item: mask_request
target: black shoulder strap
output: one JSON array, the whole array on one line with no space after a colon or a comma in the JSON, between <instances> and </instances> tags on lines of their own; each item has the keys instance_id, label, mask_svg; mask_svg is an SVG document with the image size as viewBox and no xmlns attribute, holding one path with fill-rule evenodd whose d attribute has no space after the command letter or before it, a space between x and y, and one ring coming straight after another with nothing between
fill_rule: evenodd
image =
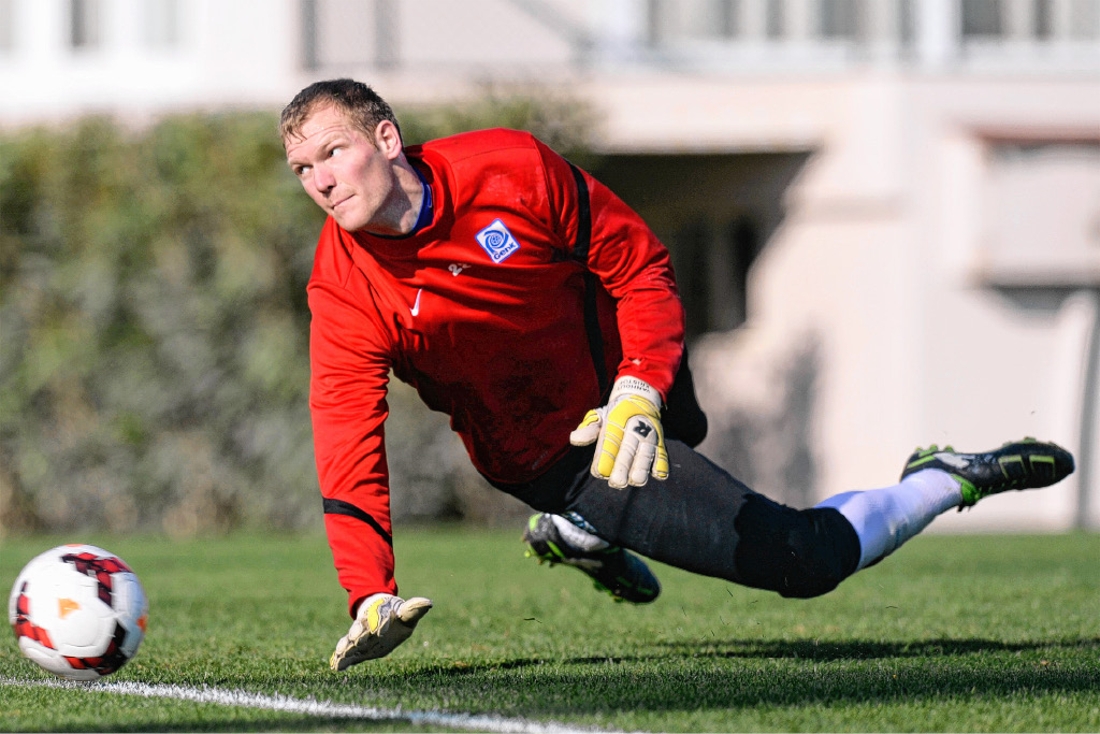
<instances>
[{"instance_id":1,"label":"black shoulder strap","mask_svg":"<svg viewBox=\"0 0 1100 734\"><path fill-rule=\"evenodd\" d=\"M584 313L586 333L601 395L605 394L609 386L609 382L604 354L602 334L599 323L597 298L600 285L598 278L588 267L588 258L592 232L590 197L588 186L580 169L569 163L577 188L578 210L577 234L572 256L584 267Z\"/></svg>"},{"instance_id":2,"label":"black shoulder strap","mask_svg":"<svg viewBox=\"0 0 1100 734\"><path fill-rule=\"evenodd\" d=\"M587 260L591 237L591 217L590 198L587 183L580 169L571 163L569 163L575 182L578 195L578 229L573 251L573 256L587 268Z\"/></svg>"}]
</instances>

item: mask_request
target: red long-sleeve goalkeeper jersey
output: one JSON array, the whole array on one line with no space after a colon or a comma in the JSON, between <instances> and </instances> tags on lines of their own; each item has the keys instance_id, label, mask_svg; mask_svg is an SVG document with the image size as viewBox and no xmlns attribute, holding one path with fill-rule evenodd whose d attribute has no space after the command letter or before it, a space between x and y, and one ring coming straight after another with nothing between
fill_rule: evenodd
<instances>
[{"instance_id":1,"label":"red long-sleeve goalkeeper jersey","mask_svg":"<svg viewBox=\"0 0 1100 734\"><path fill-rule=\"evenodd\" d=\"M328 536L341 584L348 591L351 611L367 595L378 592L396 593L383 427L388 413L386 391L389 373L412 385L430 408L448 413L476 468L495 483L518 484L535 479L568 451L568 435L588 410L599 405L607 385L600 386L593 356L603 352L605 374L637 376L667 395L682 353L683 310L676 292L668 252L638 216L604 186L585 173L590 205L591 243L584 263L573 256L583 204L570 164L526 132L491 130L458 135L405 149L407 157L431 189L432 221L407 237L391 238L344 231L330 217L320 236L308 292L311 313L311 407L316 457ZM588 318L603 348L591 348L584 314L585 268L598 278L598 319Z\"/></svg>"}]
</instances>

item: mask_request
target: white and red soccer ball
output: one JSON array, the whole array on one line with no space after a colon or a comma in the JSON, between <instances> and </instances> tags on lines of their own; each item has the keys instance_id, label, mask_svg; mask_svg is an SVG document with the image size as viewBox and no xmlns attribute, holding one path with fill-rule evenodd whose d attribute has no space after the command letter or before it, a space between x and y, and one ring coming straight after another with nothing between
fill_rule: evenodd
<instances>
[{"instance_id":1,"label":"white and red soccer ball","mask_svg":"<svg viewBox=\"0 0 1100 734\"><path fill-rule=\"evenodd\" d=\"M65 679L91 681L115 672L134 656L144 637L148 616L147 598L136 574L116 555L92 545L63 545L42 553L27 564L16 580L9 599L9 618L23 655L48 671Z\"/></svg>"}]
</instances>

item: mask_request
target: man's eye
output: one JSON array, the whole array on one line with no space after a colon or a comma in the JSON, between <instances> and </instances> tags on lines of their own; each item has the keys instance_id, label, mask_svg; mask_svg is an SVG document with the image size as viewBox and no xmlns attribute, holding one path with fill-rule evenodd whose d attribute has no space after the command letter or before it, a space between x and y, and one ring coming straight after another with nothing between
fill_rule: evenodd
<instances>
[{"instance_id":1,"label":"man's eye","mask_svg":"<svg viewBox=\"0 0 1100 734\"><path fill-rule=\"evenodd\" d=\"M293 172L296 176L300 178L309 173L310 167L305 166L294 167Z\"/></svg>"}]
</instances>

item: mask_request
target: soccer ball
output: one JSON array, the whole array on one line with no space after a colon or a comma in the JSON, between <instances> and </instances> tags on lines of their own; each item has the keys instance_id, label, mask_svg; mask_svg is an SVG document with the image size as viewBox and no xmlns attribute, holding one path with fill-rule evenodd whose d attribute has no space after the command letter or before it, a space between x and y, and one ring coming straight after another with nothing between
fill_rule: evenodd
<instances>
[{"instance_id":1,"label":"soccer ball","mask_svg":"<svg viewBox=\"0 0 1100 734\"><path fill-rule=\"evenodd\" d=\"M144 637L148 615L148 603L138 577L119 557L96 546L75 544L56 547L37 556L26 565L16 580L9 599L9 618L23 655L49 672L69 680L91 681L115 672L134 656Z\"/></svg>"}]
</instances>

